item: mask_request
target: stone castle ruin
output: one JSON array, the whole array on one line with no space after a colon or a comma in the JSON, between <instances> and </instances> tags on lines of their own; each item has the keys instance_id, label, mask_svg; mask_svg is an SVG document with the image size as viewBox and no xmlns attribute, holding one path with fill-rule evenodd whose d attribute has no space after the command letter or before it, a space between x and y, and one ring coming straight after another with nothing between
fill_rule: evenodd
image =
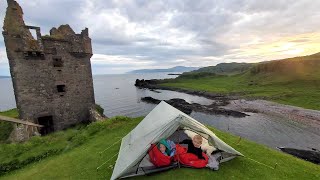
<instances>
[{"instance_id":1,"label":"stone castle ruin","mask_svg":"<svg viewBox=\"0 0 320 180\"><path fill-rule=\"evenodd\" d=\"M92 110L95 106L94 92L90 59L92 55L92 51L91 40L88 35L88 30L86 27L80 34L76 34L69 25L62 25L58 28L51 28L50 35L42 36L39 27L25 25L23 18L23 10L15 0L7 0L8 5L4 22L3 33L15 95L16 103L19 113L20 119L27 120L44 126L40 131L41 134L46 134L55 131L64 129L70 126L81 122L93 120L92 115ZM36 37L33 37L30 30L36 32Z\"/></svg>"}]
</instances>

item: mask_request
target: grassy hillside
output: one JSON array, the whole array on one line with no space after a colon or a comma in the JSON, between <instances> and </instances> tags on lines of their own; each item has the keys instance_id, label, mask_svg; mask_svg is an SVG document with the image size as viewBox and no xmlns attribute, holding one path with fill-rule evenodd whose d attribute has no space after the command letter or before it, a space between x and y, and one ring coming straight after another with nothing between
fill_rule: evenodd
<instances>
[{"instance_id":1,"label":"grassy hillside","mask_svg":"<svg viewBox=\"0 0 320 180\"><path fill-rule=\"evenodd\" d=\"M176 87L187 89L202 90L211 92L228 94L230 93L239 94L245 97L251 97L267 99L281 103L312 109L320 110L320 60L320 53L314 55L267 62L260 63L255 65L244 73L236 75L228 76L209 74L201 74L197 73L179 77L175 79L162 84L163 86Z\"/></svg>"},{"instance_id":2,"label":"grassy hillside","mask_svg":"<svg viewBox=\"0 0 320 180\"><path fill-rule=\"evenodd\" d=\"M234 62L232 63L222 63L215 65L217 66L212 66L204 67L194 71L190 72L189 73L212 73L222 75L231 75L238 74L242 73L246 71L254 65L255 64L249 63L238 63ZM188 73L184 73L184 75L187 74L189 74Z\"/></svg>"},{"instance_id":3,"label":"grassy hillside","mask_svg":"<svg viewBox=\"0 0 320 180\"><path fill-rule=\"evenodd\" d=\"M148 73L152 73L167 72L187 72L192 71L198 69L198 67L191 67L179 66L175 66L175 67L164 69L143 69L135 70L127 72L127 73L132 74Z\"/></svg>"},{"instance_id":4,"label":"grassy hillside","mask_svg":"<svg viewBox=\"0 0 320 180\"><path fill-rule=\"evenodd\" d=\"M10 134L13 129L13 127L12 123L1 121L0 122L0 143L6 142L6 141L8 138ZM16 118L18 117L18 113L17 109L12 109L7 111L1 112L0 111L0 115Z\"/></svg>"},{"instance_id":5,"label":"grassy hillside","mask_svg":"<svg viewBox=\"0 0 320 180\"><path fill-rule=\"evenodd\" d=\"M116 159L115 157L98 171L95 169L119 151L120 142L101 154L99 153L116 142L138 124L142 118L134 118L117 117L106 121L91 124L87 126L81 126L65 131L58 132L44 137L35 137L31 141L21 144L0 145L0 162L7 162L12 161L19 162L25 159L31 159L50 150L62 150L51 154L25 165L20 169L0 175L0 179L28 179L32 180L41 179L109 179ZM175 169L149 176L143 176L136 179L144 179L152 177L154 179L171 179L175 178L184 179L214 179L218 178L229 179L320 179L320 166L301 160L291 156L252 142L243 139L238 144L238 137L211 128L219 137L244 154L246 158L240 157L221 165L219 171L213 171L206 169ZM277 163L277 167L273 169L249 159L250 158L272 167Z\"/></svg>"}]
</instances>

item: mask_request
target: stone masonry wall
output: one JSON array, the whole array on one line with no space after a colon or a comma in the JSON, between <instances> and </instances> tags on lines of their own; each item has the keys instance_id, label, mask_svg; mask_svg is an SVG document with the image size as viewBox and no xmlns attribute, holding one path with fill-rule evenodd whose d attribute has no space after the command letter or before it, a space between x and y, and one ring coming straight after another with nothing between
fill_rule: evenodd
<instances>
[{"instance_id":1,"label":"stone masonry wall","mask_svg":"<svg viewBox=\"0 0 320 180\"><path fill-rule=\"evenodd\" d=\"M17 107L20 115L20 119L27 119L39 124L38 117L52 116L54 131L63 129L77 123L89 120L89 109L93 107L95 103L90 59L92 55L91 40L88 35L88 29L83 30L80 34L76 34L69 25L63 25L58 28L52 28L49 36L41 36L40 27L26 26L22 18L23 14L21 7L13 0L7 0L8 4L3 30L3 34L5 42L15 94ZM37 40L31 36L30 29L37 31Z\"/></svg>"}]
</instances>

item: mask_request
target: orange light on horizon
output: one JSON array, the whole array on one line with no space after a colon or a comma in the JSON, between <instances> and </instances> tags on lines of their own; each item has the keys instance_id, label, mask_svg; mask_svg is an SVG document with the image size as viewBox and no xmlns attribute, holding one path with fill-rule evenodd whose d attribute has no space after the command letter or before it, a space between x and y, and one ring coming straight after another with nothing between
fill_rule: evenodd
<instances>
[{"instance_id":1,"label":"orange light on horizon","mask_svg":"<svg viewBox=\"0 0 320 180\"><path fill-rule=\"evenodd\" d=\"M264 42L263 40L256 43L249 43L242 46L231 53L238 57L242 57L250 59L257 62L260 61L279 59L291 57L308 55L320 52L320 32L315 33L308 33L287 37L281 38L276 41L270 42ZM261 59L253 59L250 57L261 57Z\"/></svg>"}]
</instances>

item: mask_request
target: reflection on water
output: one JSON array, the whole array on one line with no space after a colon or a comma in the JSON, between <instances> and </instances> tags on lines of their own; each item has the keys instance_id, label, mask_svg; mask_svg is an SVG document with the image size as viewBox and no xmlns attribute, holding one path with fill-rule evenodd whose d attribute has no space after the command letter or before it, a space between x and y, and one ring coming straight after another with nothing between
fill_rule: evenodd
<instances>
[{"instance_id":1,"label":"reflection on water","mask_svg":"<svg viewBox=\"0 0 320 180\"><path fill-rule=\"evenodd\" d=\"M274 148L278 146L307 149L312 148L320 149L320 133L311 127L304 125L285 119L262 114L247 113L251 115L243 118L226 117L221 115L209 115L197 112L193 112L191 116L203 123L213 126L219 129L254 141ZM212 100L197 96L190 95L182 93L163 90L159 90L159 93L143 89L139 89L134 86L135 79L149 79L172 78L176 76L169 76L163 72L158 74L116 75L109 75L93 76L96 103L101 105L105 110L105 114L109 117L120 115L134 117L147 115L156 105L144 103L140 101L141 97L150 96L157 99L166 100L174 98L178 98L185 99L189 104L193 102L206 105L210 104ZM0 79L1 88L0 89L0 111L16 107L14 97L11 79Z\"/></svg>"},{"instance_id":2,"label":"reflection on water","mask_svg":"<svg viewBox=\"0 0 320 180\"><path fill-rule=\"evenodd\" d=\"M130 116L130 117L145 116L156 106L152 104L147 104L140 101L141 97L151 96L152 97L163 100L168 100L174 98L181 98L191 103L194 102L207 105L212 103L213 101L205 98L172 91L160 90L156 92L145 89L140 89L135 87L134 84L136 79L151 79L172 78L176 76L170 76L163 73L158 74L153 74L115 75L94 76L94 85L95 91L96 103L100 104L105 110L105 114L109 117L119 115Z\"/></svg>"},{"instance_id":3,"label":"reflection on water","mask_svg":"<svg viewBox=\"0 0 320 180\"><path fill-rule=\"evenodd\" d=\"M243 118L227 117L221 115L217 115L213 116L202 113L197 112L193 112L191 116L203 123L213 126L219 129L251 140L274 148L279 147L288 147L295 148L308 149L313 148L320 149L320 133L311 127L294 122L288 119L281 118L258 113L247 113L251 115Z\"/></svg>"}]
</instances>

